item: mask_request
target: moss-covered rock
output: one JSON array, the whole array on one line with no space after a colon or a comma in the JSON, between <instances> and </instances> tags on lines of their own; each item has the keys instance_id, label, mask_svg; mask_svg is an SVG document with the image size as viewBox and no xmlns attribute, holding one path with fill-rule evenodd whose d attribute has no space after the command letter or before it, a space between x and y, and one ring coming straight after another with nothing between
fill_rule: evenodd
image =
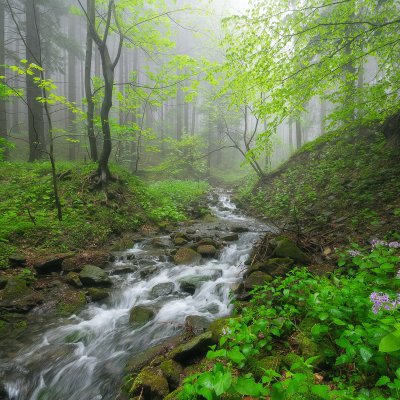
<instances>
[{"instance_id":1,"label":"moss-covered rock","mask_svg":"<svg viewBox=\"0 0 400 400\"><path fill-rule=\"evenodd\" d=\"M169 394L169 388L168 383L162 372L160 368L146 367L141 371L135 379L130 390L131 395L136 396L140 396L144 400L161 400Z\"/></svg>"},{"instance_id":2,"label":"moss-covered rock","mask_svg":"<svg viewBox=\"0 0 400 400\"><path fill-rule=\"evenodd\" d=\"M194 264L200 262L201 258L201 255L192 249L187 247L185 247L178 249L178 250L174 256L174 261L177 265L188 264Z\"/></svg>"},{"instance_id":3,"label":"moss-covered rock","mask_svg":"<svg viewBox=\"0 0 400 400\"><path fill-rule=\"evenodd\" d=\"M43 295L35 291L28 287L26 281L17 276L9 279L1 295L0 310L19 313L23 313L27 312L33 308L37 305L43 302Z\"/></svg>"},{"instance_id":4,"label":"moss-covered rock","mask_svg":"<svg viewBox=\"0 0 400 400\"><path fill-rule=\"evenodd\" d=\"M105 271L100 268L93 265L85 265L79 275L79 278L83 285L89 287L112 287L112 281L108 276Z\"/></svg>"},{"instance_id":5,"label":"moss-covered rock","mask_svg":"<svg viewBox=\"0 0 400 400\"><path fill-rule=\"evenodd\" d=\"M178 400L180 399L179 394L181 393L182 389L180 388L178 388L165 397L164 400Z\"/></svg>"},{"instance_id":6,"label":"moss-covered rock","mask_svg":"<svg viewBox=\"0 0 400 400\"><path fill-rule=\"evenodd\" d=\"M266 273L274 277L279 276L285 275L290 270L293 265L294 261L290 258L272 258L264 261L255 263L249 270L249 273L259 271Z\"/></svg>"},{"instance_id":7,"label":"moss-covered rock","mask_svg":"<svg viewBox=\"0 0 400 400\"><path fill-rule=\"evenodd\" d=\"M278 373L280 372L280 368L282 363L282 357L280 356L268 356L259 360L255 360L251 363L252 365L252 372L254 376L258 379L262 379L260 378L265 374L264 370L272 370Z\"/></svg>"},{"instance_id":8,"label":"moss-covered rock","mask_svg":"<svg viewBox=\"0 0 400 400\"><path fill-rule=\"evenodd\" d=\"M71 290L64 293L63 295L63 299L58 305L56 311L59 316L63 317L67 317L80 311L81 311L86 304L87 303L85 293L80 291L75 291Z\"/></svg>"},{"instance_id":9,"label":"moss-covered rock","mask_svg":"<svg viewBox=\"0 0 400 400\"><path fill-rule=\"evenodd\" d=\"M196 315L192 315L185 318L185 328L187 332L192 333L195 335L198 335L205 332L207 330L210 325L211 321L207 318L203 316Z\"/></svg>"},{"instance_id":10,"label":"moss-covered rock","mask_svg":"<svg viewBox=\"0 0 400 400\"><path fill-rule=\"evenodd\" d=\"M105 267L108 262L113 258L108 252L100 250L94 250L92 251L85 251L78 254L74 256L67 258L62 261L61 268L64 272L79 272L83 269L85 265L94 265L100 268Z\"/></svg>"},{"instance_id":11,"label":"moss-covered rock","mask_svg":"<svg viewBox=\"0 0 400 400\"><path fill-rule=\"evenodd\" d=\"M208 329L211 332L212 336L212 340L216 343L218 343L221 338L229 327L229 322L230 318L229 317L225 317L223 318L217 319L211 322L211 323Z\"/></svg>"},{"instance_id":12,"label":"moss-covered rock","mask_svg":"<svg viewBox=\"0 0 400 400\"><path fill-rule=\"evenodd\" d=\"M48 274L53 272L57 272L61 271L61 266L63 261L68 258L72 257L75 253L59 253L61 254L56 254L45 256L32 261L34 267L38 274Z\"/></svg>"},{"instance_id":13,"label":"moss-covered rock","mask_svg":"<svg viewBox=\"0 0 400 400\"><path fill-rule=\"evenodd\" d=\"M164 376L167 380L170 388L172 390L176 389L179 386L182 372L183 372L183 369L181 365L175 361L171 359L163 361L160 365L160 368Z\"/></svg>"},{"instance_id":14,"label":"moss-covered rock","mask_svg":"<svg viewBox=\"0 0 400 400\"><path fill-rule=\"evenodd\" d=\"M11 267L20 267L25 266L27 262L26 258L23 254L19 252L14 252L16 253L11 254L8 258L9 263Z\"/></svg>"},{"instance_id":15,"label":"moss-covered rock","mask_svg":"<svg viewBox=\"0 0 400 400\"><path fill-rule=\"evenodd\" d=\"M188 342L181 345L176 348L170 353L170 357L176 361L184 364L191 363L195 360L205 355L208 351L211 345L215 344L212 338L212 333L209 331L197 336Z\"/></svg>"},{"instance_id":16,"label":"moss-covered rock","mask_svg":"<svg viewBox=\"0 0 400 400\"><path fill-rule=\"evenodd\" d=\"M276 243L276 247L274 251L274 255L279 258L289 258L293 260L297 263L304 264L308 264L310 261L308 256L294 243L289 239L284 237L277 239Z\"/></svg>"},{"instance_id":17,"label":"moss-covered rock","mask_svg":"<svg viewBox=\"0 0 400 400\"><path fill-rule=\"evenodd\" d=\"M188 241L184 238L182 237L178 237L174 239L174 244L177 246L182 246L188 243Z\"/></svg>"},{"instance_id":18,"label":"moss-covered rock","mask_svg":"<svg viewBox=\"0 0 400 400\"><path fill-rule=\"evenodd\" d=\"M153 299L164 296L170 295L174 290L175 286L173 282L166 282L155 285L151 290L150 293L150 297Z\"/></svg>"},{"instance_id":19,"label":"moss-covered rock","mask_svg":"<svg viewBox=\"0 0 400 400\"><path fill-rule=\"evenodd\" d=\"M216 247L214 245L208 244L202 244L197 247L197 252L203 257L213 257L216 255L217 251Z\"/></svg>"},{"instance_id":20,"label":"moss-covered rock","mask_svg":"<svg viewBox=\"0 0 400 400\"><path fill-rule=\"evenodd\" d=\"M257 286L262 286L269 282L273 280L273 277L265 273L260 271L257 271L252 273L245 279L244 284L244 288L247 292L253 289Z\"/></svg>"},{"instance_id":21,"label":"moss-covered rock","mask_svg":"<svg viewBox=\"0 0 400 400\"><path fill-rule=\"evenodd\" d=\"M154 310L151 308L146 306L140 305L132 308L130 312L130 316L129 321L135 328L140 327L144 325L154 318Z\"/></svg>"},{"instance_id":22,"label":"moss-covered rock","mask_svg":"<svg viewBox=\"0 0 400 400\"><path fill-rule=\"evenodd\" d=\"M100 301L109 297L110 293L109 291L103 288L88 288L87 290L87 294L90 298L90 300L96 302L96 301Z\"/></svg>"},{"instance_id":23,"label":"moss-covered rock","mask_svg":"<svg viewBox=\"0 0 400 400\"><path fill-rule=\"evenodd\" d=\"M80 282L79 274L76 272L69 272L66 277L65 280L67 283L74 287L79 288L83 287L83 285L81 281Z\"/></svg>"}]
</instances>

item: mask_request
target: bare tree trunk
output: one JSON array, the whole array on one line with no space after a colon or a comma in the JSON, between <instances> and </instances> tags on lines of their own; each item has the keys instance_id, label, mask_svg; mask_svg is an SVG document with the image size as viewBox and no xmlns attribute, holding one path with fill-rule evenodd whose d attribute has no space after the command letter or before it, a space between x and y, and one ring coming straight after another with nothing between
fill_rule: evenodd
<instances>
[{"instance_id":1,"label":"bare tree trunk","mask_svg":"<svg viewBox=\"0 0 400 400\"><path fill-rule=\"evenodd\" d=\"M160 142L161 140L160 147L160 154L162 158L164 158L166 149L165 148L165 139L164 112L164 102L161 103L160 112Z\"/></svg>"},{"instance_id":2,"label":"bare tree trunk","mask_svg":"<svg viewBox=\"0 0 400 400\"><path fill-rule=\"evenodd\" d=\"M196 123L196 104L197 103L193 102L192 107L191 124L191 135L193 136L195 135Z\"/></svg>"},{"instance_id":3,"label":"bare tree trunk","mask_svg":"<svg viewBox=\"0 0 400 400\"><path fill-rule=\"evenodd\" d=\"M29 162L32 162L43 157L43 152L45 149L44 126L43 109L42 104L35 99L42 96L41 89L35 83L32 75L26 74L27 97L28 111L29 152ZM38 24L36 5L35 1L26 1L25 5L26 25L26 60L30 63L41 65L41 51Z\"/></svg>"},{"instance_id":4,"label":"bare tree trunk","mask_svg":"<svg viewBox=\"0 0 400 400\"><path fill-rule=\"evenodd\" d=\"M93 96L91 80L92 61L93 49L93 40L90 27L92 22L94 25L95 17L95 13L94 0L87 0L87 11L89 20L87 22L86 50L85 63L85 89L87 104L87 133L89 142L90 152L90 157L92 161L97 162L98 160L98 156L97 143L94 130L94 117L95 105L93 100Z\"/></svg>"},{"instance_id":5,"label":"bare tree trunk","mask_svg":"<svg viewBox=\"0 0 400 400\"><path fill-rule=\"evenodd\" d=\"M5 0L0 0L0 76L5 76ZM7 128L7 122L6 103L5 98L0 98L0 138L7 140L8 135ZM7 146L3 147L3 158L7 159L9 154Z\"/></svg>"},{"instance_id":6,"label":"bare tree trunk","mask_svg":"<svg viewBox=\"0 0 400 400\"><path fill-rule=\"evenodd\" d=\"M181 140L183 132L183 93L179 85L178 86L177 91L177 95L176 99L177 103L176 116L177 119L176 124L176 134L177 140ZM179 70L178 72L178 77L179 75Z\"/></svg>"},{"instance_id":7,"label":"bare tree trunk","mask_svg":"<svg viewBox=\"0 0 400 400\"><path fill-rule=\"evenodd\" d=\"M290 152L294 151L293 150L293 120L291 116L289 119L289 142Z\"/></svg>"},{"instance_id":8,"label":"bare tree trunk","mask_svg":"<svg viewBox=\"0 0 400 400\"><path fill-rule=\"evenodd\" d=\"M295 122L296 130L296 147L297 149L301 148L302 144L302 137L301 122L299 118L300 117L298 117Z\"/></svg>"},{"instance_id":9,"label":"bare tree trunk","mask_svg":"<svg viewBox=\"0 0 400 400\"><path fill-rule=\"evenodd\" d=\"M68 50L68 97L69 101L76 102L77 98L76 91L76 82L77 78L76 71L76 58L72 50ZM74 132L76 128L75 121L75 114L69 109L68 116L68 124L69 138L70 140L68 146L69 160L74 161L76 158L76 146ZM75 40L75 33L76 27L73 18L75 17L72 15L69 16L68 32L68 36L69 40Z\"/></svg>"},{"instance_id":10,"label":"bare tree trunk","mask_svg":"<svg viewBox=\"0 0 400 400\"><path fill-rule=\"evenodd\" d=\"M327 109L326 108L326 102L324 99L320 99L321 108L320 121L320 127L321 135L325 134L325 122Z\"/></svg>"}]
</instances>

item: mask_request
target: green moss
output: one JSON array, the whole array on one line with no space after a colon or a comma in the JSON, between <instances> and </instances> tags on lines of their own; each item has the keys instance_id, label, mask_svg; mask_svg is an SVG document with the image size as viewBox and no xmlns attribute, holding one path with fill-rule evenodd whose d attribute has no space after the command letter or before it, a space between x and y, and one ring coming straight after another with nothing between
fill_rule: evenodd
<instances>
[{"instance_id":1,"label":"green moss","mask_svg":"<svg viewBox=\"0 0 400 400\"><path fill-rule=\"evenodd\" d=\"M69 296L68 300L62 301L62 302L58 304L57 309L56 311L58 316L63 317L67 317L71 315L80 311L86 304L86 298L84 293L82 292L74 292Z\"/></svg>"}]
</instances>

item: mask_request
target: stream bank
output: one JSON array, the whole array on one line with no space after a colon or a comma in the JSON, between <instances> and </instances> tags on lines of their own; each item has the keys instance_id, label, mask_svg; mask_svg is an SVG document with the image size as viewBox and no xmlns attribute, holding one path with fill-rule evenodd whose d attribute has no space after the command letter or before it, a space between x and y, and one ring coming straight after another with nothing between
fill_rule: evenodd
<instances>
[{"instance_id":1,"label":"stream bank","mask_svg":"<svg viewBox=\"0 0 400 400\"><path fill-rule=\"evenodd\" d=\"M228 194L221 192L210 199L213 216L208 222L196 221L171 235L155 236L144 239L125 251L115 252L104 269L112 285L109 297L84 307L82 311L68 318L41 319L40 307L30 313L38 317L38 322L17 336L19 348L10 346L2 351L1 375L3 383L3 398L12 400L27 399L66 399L114 399L118 392L124 366L128 358L184 331L190 320L198 322L190 329L197 330L200 321L206 328L212 320L228 315L231 310L230 291L240 282L243 271L243 264L247 259L254 242L268 227L238 213Z\"/></svg>"}]
</instances>

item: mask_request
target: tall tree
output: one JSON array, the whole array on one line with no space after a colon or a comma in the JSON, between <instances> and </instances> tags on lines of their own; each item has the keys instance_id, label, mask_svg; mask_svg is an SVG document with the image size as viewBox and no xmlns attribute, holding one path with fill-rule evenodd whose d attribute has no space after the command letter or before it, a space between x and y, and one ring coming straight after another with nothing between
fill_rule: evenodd
<instances>
[{"instance_id":1,"label":"tall tree","mask_svg":"<svg viewBox=\"0 0 400 400\"><path fill-rule=\"evenodd\" d=\"M5 0L0 0L0 76L5 76ZM0 138L6 140L8 136L7 129L6 99L3 93L0 97ZM6 146L3 150L2 157L6 159L8 156L8 150Z\"/></svg>"}]
</instances>

